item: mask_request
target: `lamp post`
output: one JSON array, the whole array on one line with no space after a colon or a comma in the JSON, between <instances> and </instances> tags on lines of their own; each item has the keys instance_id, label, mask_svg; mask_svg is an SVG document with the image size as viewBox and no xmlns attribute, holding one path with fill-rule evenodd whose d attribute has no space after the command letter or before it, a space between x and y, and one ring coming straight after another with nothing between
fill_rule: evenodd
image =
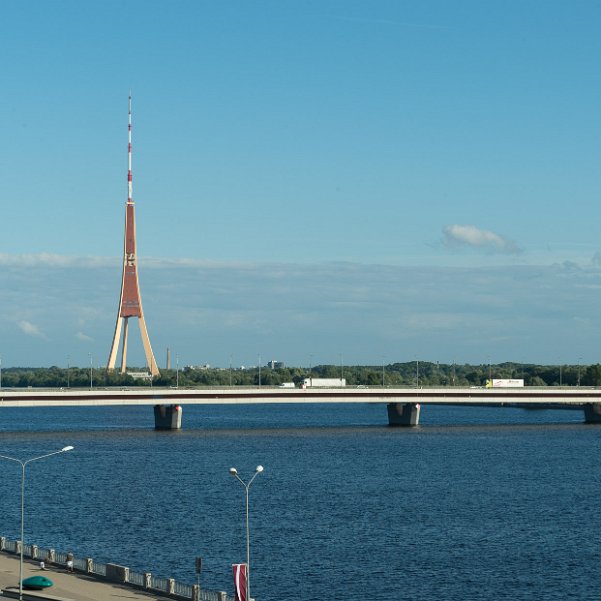
<instances>
[{"instance_id":1,"label":"lamp post","mask_svg":"<svg viewBox=\"0 0 601 601\"><path fill-rule=\"evenodd\" d=\"M14 461L20 464L22 469L21 492L21 527L20 554L19 577L19 600L22 601L23 597L22 592L23 568L24 536L24 510L25 488L25 468L28 463L65 452L73 450L74 446L67 446L62 449L51 453L29 459L24 461L8 456L0 455L0 459L4 459Z\"/></svg>"},{"instance_id":2,"label":"lamp post","mask_svg":"<svg viewBox=\"0 0 601 601\"><path fill-rule=\"evenodd\" d=\"M261 355L258 355L258 386L261 387Z\"/></svg>"},{"instance_id":3,"label":"lamp post","mask_svg":"<svg viewBox=\"0 0 601 601\"><path fill-rule=\"evenodd\" d=\"M92 357L91 353L89 353L90 365L90 391L93 387L93 364Z\"/></svg>"},{"instance_id":4,"label":"lamp post","mask_svg":"<svg viewBox=\"0 0 601 601\"><path fill-rule=\"evenodd\" d=\"M259 465L255 468L255 473L247 484L239 476L235 467L230 468L229 473L237 479L245 488L246 508L246 554L247 564L246 587L246 600L250 601L250 542L249 519L249 489L256 476L264 470L263 466Z\"/></svg>"},{"instance_id":5,"label":"lamp post","mask_svg":"<svg viewBox=\"0 0 601 601\"><path fill-rule=\"evenodd\" d=\"M563 383L562 380L562 365L560 362L559 367L559 386L561 387Z\"/></svg>"}]
</instances>

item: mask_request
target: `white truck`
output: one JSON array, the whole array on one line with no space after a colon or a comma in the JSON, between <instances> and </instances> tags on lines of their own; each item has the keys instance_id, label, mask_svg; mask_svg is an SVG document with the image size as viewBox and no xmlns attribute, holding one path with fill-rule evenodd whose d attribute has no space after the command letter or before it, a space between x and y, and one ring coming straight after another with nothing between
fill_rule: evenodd
<instances>
[{"instance_id":1,"label":"white truck","mask_svg":"<svg viewBox=\"0 0 601 601\"><path fill-rule=\"evenodd\" d=\"M302 388L325 387L331 388L336 387L346 387L346 379L342 378L305 378L302 383Z\"/></svg>"},{"instance_id":2,"label":"white truck","mask_svg":"<svg viewBox=\"0 0 601 601\"><path fill-rule=\"evenodd\" d=\"M295 386L294 382L285 382L278 385L279 388L295 388Z\"/></svg>"},{"instance_id":3,"label":"white truck","mask_svg":"<svg viewBox=\"0 0 601 601\"><path fill-rule=\"evenodd\" d=\"M524 379L490 379L486 381L486 388L507 388L524 387Z\"/></svg>"}]
</instances>

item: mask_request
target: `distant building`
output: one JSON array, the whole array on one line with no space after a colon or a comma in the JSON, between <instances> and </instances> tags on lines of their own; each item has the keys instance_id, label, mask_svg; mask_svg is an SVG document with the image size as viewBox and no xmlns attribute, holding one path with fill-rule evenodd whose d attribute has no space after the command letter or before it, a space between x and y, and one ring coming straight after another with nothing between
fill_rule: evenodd
<instances>
[{"instance_id":1,"label":"distant building","mask_svg":"<svg viewBox=\"0 0 601 601\"><path fill-rule=\"evenodd\" d=\"M284 367L284 363L279 361L272 360L267 363L267 367L272 369L280 369Z\"/></svg>"},{"instance_id":2,"label":"distant building","mask_svg":"<svg viewBox=\"0 0 601 601\"><path fill-rule=\"evenodd\" d=\"M149 380L153 378L150 372L126 372L128 376L129 376L136 380L140 380L145 379Z\"/></svg>"},{"instance_id":3,"label":"distant building","mask_svg":"<svg viewBox=\"0 0 601 601\"><path fill-rule=\"evenodd\" d=\"M210 364L204 364L200 365L189 365L184 368L185 371L205 370L209 370L211 368Z\"/></svg>"}]
</instances>

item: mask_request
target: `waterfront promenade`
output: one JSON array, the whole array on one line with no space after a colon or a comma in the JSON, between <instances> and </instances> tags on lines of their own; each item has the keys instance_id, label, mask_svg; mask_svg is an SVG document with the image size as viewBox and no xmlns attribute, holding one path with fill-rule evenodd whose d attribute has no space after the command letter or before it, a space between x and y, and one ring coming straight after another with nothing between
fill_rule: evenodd
<instances>
[{"instance_id":1,"label":"waterfront promenade","mask_svg":"<svg viewBox=\"0 0 601 601\"><path fill-rule=\"evenodd\" d=\"M57 598L76 601L114 601L166 599L157 595L156 591L148 592L136 590L130 587L98 580L85 574L76 572L72 573L68 572L61 566L51 566L45 571L40 571L38 561L25 559L23 573L25 578L35 575L43 575L49 578L54 582L54 586L46 591L24 591L24 593L33 593L44 598L44 594ZM14 555L0 552L0 591L10 587L16 587L18 592L19 557Z\"/></svg>"}]
</instances>

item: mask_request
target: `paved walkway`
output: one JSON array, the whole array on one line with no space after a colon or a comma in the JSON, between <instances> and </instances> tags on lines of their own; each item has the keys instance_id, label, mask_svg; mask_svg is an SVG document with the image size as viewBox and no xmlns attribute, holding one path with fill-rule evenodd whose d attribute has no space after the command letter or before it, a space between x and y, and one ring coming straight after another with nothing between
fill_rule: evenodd
<instances>
[{"instance_id":1,"label":"paved walkway","mask_svg":"<svg viewBox=\"0 0 601 601\"><path fill-rule=\"evenodd\" d=\"M62 598L74 601L121 601L136 600L150 601L154 600L165 601L165 597L160 597L155 593L147 593L123 586L98 580L92 577L76 572L70 573L60 567L49 566L45 571L40 570L38 562L34 562L25 558L23 566L23 579L37 574L50 578L55 584L47 590L49 596ZM18 587L19 573L19 556L0 552L0 591L8 587ZM39 591L43 595L44 591Z\"/></svg>"}]
</instances>

